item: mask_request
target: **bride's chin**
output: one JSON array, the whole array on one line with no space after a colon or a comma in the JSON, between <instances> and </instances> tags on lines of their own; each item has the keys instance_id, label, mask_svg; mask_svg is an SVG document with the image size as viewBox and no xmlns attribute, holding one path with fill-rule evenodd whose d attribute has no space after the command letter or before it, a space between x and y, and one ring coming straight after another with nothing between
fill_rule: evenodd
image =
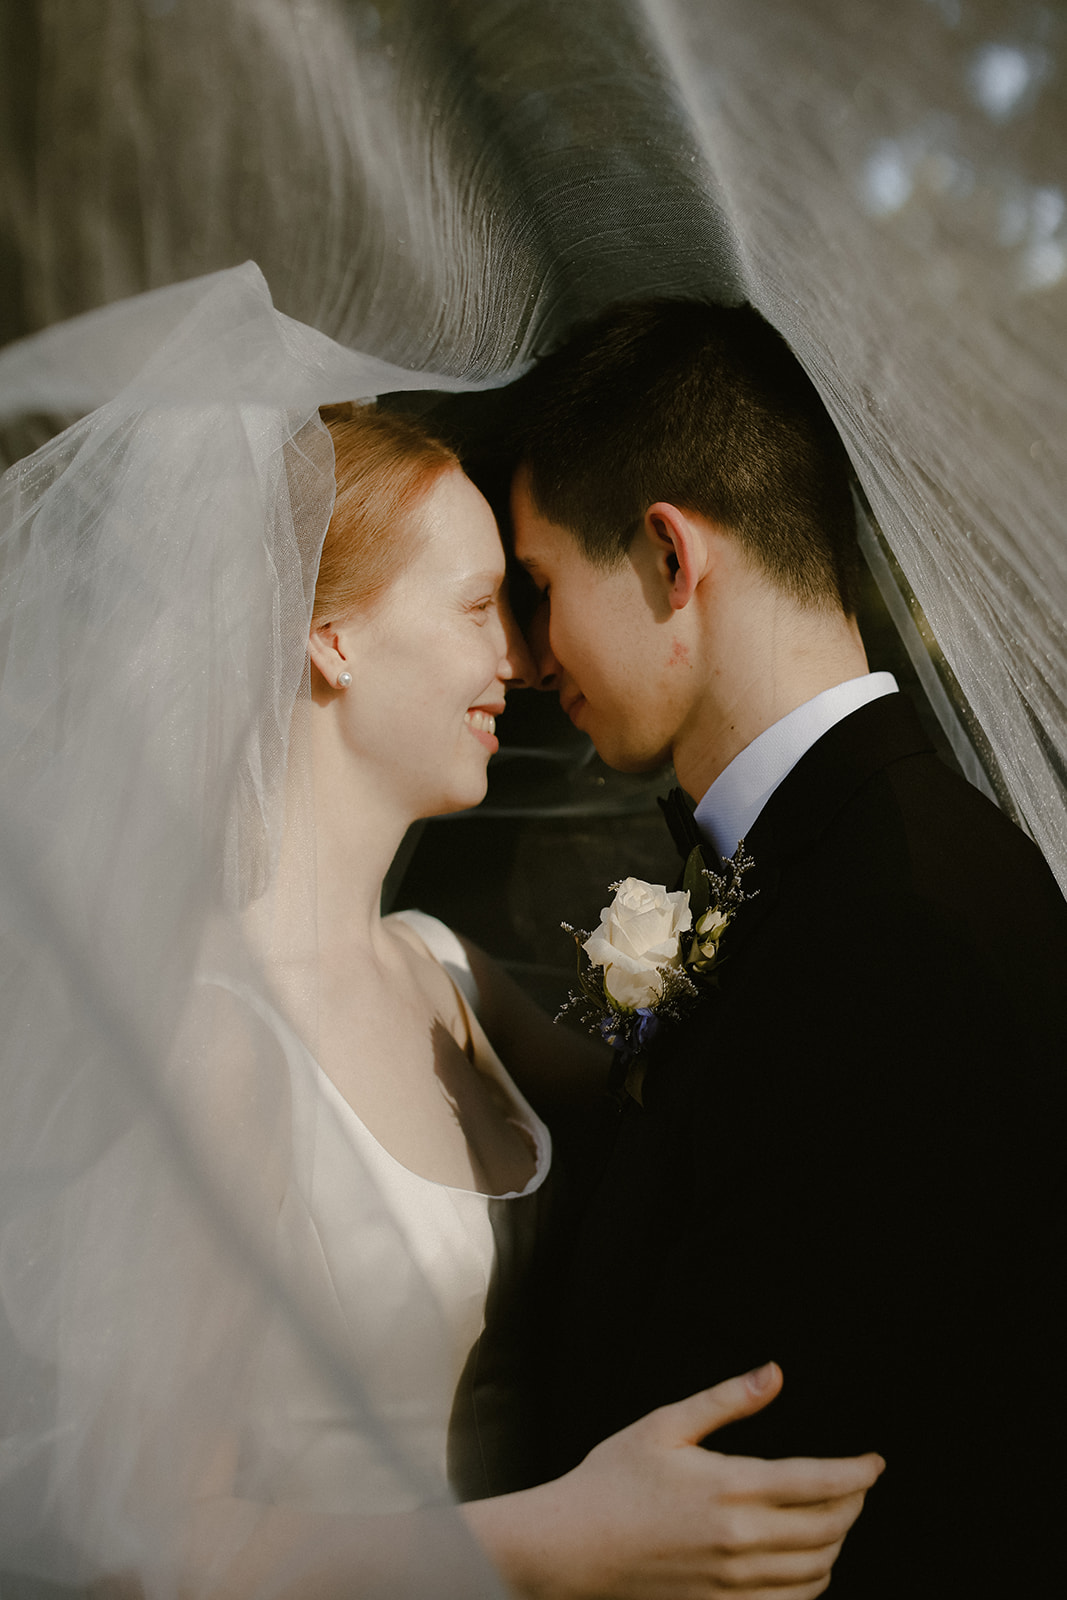
<instances>
[{"instance_id":1,"label":"bride's chin","mask_svg":"<svg viewBox=\"0 0 1067 1600\"><path fill-rule=\"evenodd\" d=\"M421 796L421 802L410 821L429 821L436 817L453 815L478 807L486 797L488 786L487 776L483 778L480 784L473 782L466 788L458 784L436 797Z\"/></svg>"},{"instance_id":2,"label":"bride's chin","mask_svg":"<svg viewBox=\"0 0 1067 1600\"><path fill-rule=\"evenodd\" d=\"M484 800L488 789L484 785L480 791L463 798L455 796L449 801L443 804L433 815L440 816L454 815L477 808Z\"/></svg>"},{"instance_id":3,"label":"bride's chin","mask_svg":"<svg viewBox=\"0 0 1067 1600\"><path fill-rule=\"evenodd\" d=\"M467 791L458 787L434 814L439 815L451 815L475 808L481 804L486 797L488 786L487 775L484 775L480 784L472 783Z\"/></svg>"}]
</instances>

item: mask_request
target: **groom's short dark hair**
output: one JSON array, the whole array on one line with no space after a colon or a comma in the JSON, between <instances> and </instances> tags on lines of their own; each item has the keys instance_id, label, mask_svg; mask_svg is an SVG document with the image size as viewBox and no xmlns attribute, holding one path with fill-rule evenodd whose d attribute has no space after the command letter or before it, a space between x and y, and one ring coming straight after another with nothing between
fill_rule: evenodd
<instances>
[{"instance_id":1,"label":"groom's short dark hair","mask_svg":"<svg viewBox=\"0 0 1067 1600\"><path fill-rule=\"evenodd\" d=\"M655 300L618 305L582 326L520 382L518 400L518 451L534 504L544 517L570 529L589 560L610 568L622 558L647 507L659 499L703 515L732 532L783 590L810 604L839 604L850 615L855 609L858 563L848 457L818 393L783 339L751 306L727 307L695 301Z\"/></svg>"}]
</instances>

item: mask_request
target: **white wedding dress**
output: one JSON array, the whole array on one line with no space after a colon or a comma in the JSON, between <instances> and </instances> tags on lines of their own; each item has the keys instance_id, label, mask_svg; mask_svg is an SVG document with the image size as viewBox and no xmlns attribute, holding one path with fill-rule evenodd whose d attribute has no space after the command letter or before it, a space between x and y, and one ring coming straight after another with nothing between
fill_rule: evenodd
<instances>
[{"instance_id":1,"label":"white wedding dress","mask_svg":"<svg viewBox=\"0 0 1067 1600\"><path fill-rule=\"evenodd\" d=\"M0 1591L51 1584L83 1592L128 1572L148 1600L204 1599L232 1583L257 1600L304 1579L314 1594L332 1563L366 1599L501 1597L500 1583L452 1506L445 1470L469 1497L490 1444L522 1438L509 1398L520 1391L526 1240L547 1196L548 1139L469 1018L475 1064L495 1077L532 1145L516 1197L480 1196L422 1181L381 1150L315 1064L320 947L308 735L307 647L317 566L336 491L332 445L317 408L425 380L346 349L275 311L259 270L248 265L104 312L0 356L0 399L12 416L44 403L42 382L65 415L98 406L0 479L0 950L0 1101ZM67 671L46 668L42 618L61 633ZM288 1509L348 1513L315 1518L313 1535ZM281 974L287 1001L279 1006L263 971ZM374 1517L419 1505L433 1514ZM441 929L446 964L459 954Z\"/></svg>"},{"instance_id":2,"label":"white wedding dress","mask_svg":"<svg viewBox=\"0 0 1067 1600\"><path fill-rule=\"evenodd\" d=\"M214 974L207 980L230 991L276 1034L291 1076L294 1146L310 1156L294 1166L280 1216L279 1239L283 1270L315 1294L328 1281L334 1302L326 1311L361 1354L361 1375L370 1403L395 1440L404 1463L400 1473L368 1442L365 1428L277 1316L253 1381L248 1423L240 1458L255 1463L254 1478L237 1481L239 1496L320 1512L375 1514L412 1509L421 1502L412 1478L438 1483L445 1475L449 1427L457 1385L483 1330L502 1228L508 1236L504 1251L511 1259L531 1248L539 1193L550 1170L550 1132L515 1086L476 1019L477 990L461 943L445 925L422 912L399 913L452 979L469 1029L473 1065L498 1083L511 1106L510 1120L527 1137L536 1166L523 1190L494 1196L425 1179L402 1165L372 1135L277 1010L251 987ZM406 1252L383 1247L383 1229L366 1207L366 1173L404 1236ZM416 1273L429 1285L440 1313L439 1325L410 1315Z\"/></svg>"}]
</instances>

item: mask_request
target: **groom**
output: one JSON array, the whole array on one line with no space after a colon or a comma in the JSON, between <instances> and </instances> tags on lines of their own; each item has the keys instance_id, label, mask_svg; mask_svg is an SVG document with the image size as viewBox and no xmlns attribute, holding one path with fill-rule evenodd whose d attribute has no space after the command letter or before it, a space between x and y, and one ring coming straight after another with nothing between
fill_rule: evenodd
<instances>
[{"instance_id":1,"label":"groom","mask_svg":"<svg viewBox=\"0 0 1067 1600\"><path fill-rule=\"evenodd\" d=\"M636 772L670 759L696 810L677 809L713 868L745 841L749 898L721 937L717 983L650 1047L640 1103L624 1094L603 1148L588 1155L586 1193L547 1322L544 1377L553 1473L567 1470L599 1440L654 1407L773 1357L785 1370L783 1395L764 1413L733 1426L724 1448L760 1455L883 1453L888 1470L847 1543L833 1579L838 1600L932 1600L1059 1593L1067 1424L1064 1413L1063 1194L1067 1049L1067 907L1037 850L991 803L942 765L892 677L869 669L854 617L858 564L846 455L813 388L781 339L753 310L656 301L617 309L580 331L526 380L522 457L512 490L515 551L544 597L535 623L542 679L610 765Z\"/></svg>"}]
</instances>

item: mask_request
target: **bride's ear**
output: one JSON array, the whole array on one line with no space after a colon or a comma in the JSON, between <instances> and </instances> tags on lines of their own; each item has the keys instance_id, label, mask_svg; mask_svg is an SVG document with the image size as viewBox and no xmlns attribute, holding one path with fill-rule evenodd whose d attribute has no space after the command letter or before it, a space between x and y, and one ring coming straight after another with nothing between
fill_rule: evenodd
<instances>
[{"instance_id":1,"label":"bride's ear","mask_svg":"<svg viewBox=\"0 0 1067 1600\"><path fill-rule=\"evenodd\" d=\"M646 510L644 522L645 534L653 546L671 609L682 610L692 598L707 566L706 544L692 520L685 512L668 502L656 502Z\"/></svg>"},{"instance_id":2,"label":"bride's ear","mask_svg":"<svg viewBox=\"0 0 1067 1600\"><path fill-rule=\"evenodd\" d=\"M308 652L311 663L329 688L342 689L347 686L338 682L341 674L346 671L346 658L340 629L333 623L324 623L310 630Z\"/></svg>"}]
</instances>

